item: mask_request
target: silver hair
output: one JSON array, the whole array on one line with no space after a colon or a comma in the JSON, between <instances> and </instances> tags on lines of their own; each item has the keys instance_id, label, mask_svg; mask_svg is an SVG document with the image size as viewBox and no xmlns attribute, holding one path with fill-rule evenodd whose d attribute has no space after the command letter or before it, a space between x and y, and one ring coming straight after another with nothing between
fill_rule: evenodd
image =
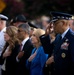
<instances>
[{"instance_id":1,"label":"silver hair","mask_svg":"<svg viewBox=\"0 0 74 75\"><path fill-rule=\"evenodd\" d=\"M29 34L30 30L31 30L29 25L25 23L21 24L17 27L19 28L22 28L25 32Z\"/></svg>"}]
</instances>

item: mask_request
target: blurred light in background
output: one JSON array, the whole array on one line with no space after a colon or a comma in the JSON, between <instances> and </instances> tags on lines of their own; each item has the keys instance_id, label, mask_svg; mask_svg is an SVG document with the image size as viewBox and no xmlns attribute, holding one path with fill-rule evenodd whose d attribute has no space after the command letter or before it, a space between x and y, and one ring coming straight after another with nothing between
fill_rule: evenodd
<instances>
[{"instance_id":1,"label":"blurred light in background","mask_svg":"<svg viewBox=\"0 0 74 75\"><path fill-rule=\"evenodd\" d=\"M74 3L74 0L0 0L0 13L2 13L6 15L10 18L12 18L20 14L24 14L28 19L34 19L39 16L45 15L49 16L50 11L58 11L70 13L74 14L74 5L73 7Z\"/></svg>"},{"instance_id":2,"label":"blurred light in background","mask_svg":"<svg viewBox=\"0 0 74 75\"><path fill-rule=\"evenodd\" d=\"M6 6L6 3L2 0L0 0L0 13L3 11Z\"/></svg>"}]
</instances>

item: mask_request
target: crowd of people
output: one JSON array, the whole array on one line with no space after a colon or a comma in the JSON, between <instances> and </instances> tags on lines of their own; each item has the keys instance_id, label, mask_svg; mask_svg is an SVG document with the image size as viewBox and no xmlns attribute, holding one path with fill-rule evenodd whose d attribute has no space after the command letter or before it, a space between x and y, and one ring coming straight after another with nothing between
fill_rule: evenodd
<instances>
[{"instance_id":1,"label":"crowd of people","mask_svg":"<svg viewBox=\"0 0 74 75\"><path fill-rule=\"evenodd\" d=\"M52 12L50 13L51 17L50 19L48 18L42 19L42 22L37 26L37 25L38 24L34 25L30 22L28 22L28 21L24 15L19 15L17 16L9 22L8 19L8 17L2 14L0 14L0 75L74 75L74 20L73 15L65 13L59 12ZM39 26L40 25L41 23L41 26ZM10 23L7 23L8 22Z\"/></svg>"}]
</instances>

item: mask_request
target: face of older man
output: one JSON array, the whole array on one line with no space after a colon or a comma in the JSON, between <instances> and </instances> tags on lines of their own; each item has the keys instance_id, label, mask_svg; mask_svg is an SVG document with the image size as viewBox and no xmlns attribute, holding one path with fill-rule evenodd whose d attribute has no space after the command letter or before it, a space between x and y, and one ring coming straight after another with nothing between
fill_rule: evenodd
<instances>
[{"instance_id":1,"label":"face of older man","mask_svg":"<svg viewBox=\"0 0 74 75\"><path fill-rule=\"evenodd\" d=\"M67 21L68 20L59 20L55 22L54 25L54 31L56 34L60 33L61 34L68 28Z\"/></svg>"},{"instance_id":2,"label":"face of older man","mask_svg":"<svg viewBox=\"0 0 74 75\"><path fill-rule=\"evenodd\" d=\"M57 33L55 34L60 33L61 29L62 25L61 27L61 22L60 21L56 21L54 24L54 32Z\"/></svg>"},{"instance_id":3,"label":"face of older man","mask_svg":"<svg viewBox=\"0 0 74 75\"><path fill-rule=\"evenodd\" d=\"M0 20L0 32L6 25L6 21L2 20Z\"/></svg>"}]
</instances>

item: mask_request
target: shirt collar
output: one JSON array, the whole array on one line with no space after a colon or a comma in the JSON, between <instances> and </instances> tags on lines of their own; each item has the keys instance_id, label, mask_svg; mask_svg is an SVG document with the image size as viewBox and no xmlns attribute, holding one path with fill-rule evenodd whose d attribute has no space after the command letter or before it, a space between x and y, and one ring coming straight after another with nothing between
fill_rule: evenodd
<instances>
[{"instance_id":1,"label":"shirt collar","mask_svg":"<svg viewBox=\"0 0 74 75\"><path fill-rule=\"evenodd\" d=\"M5 32L6 31L6 27L2 29L1 32Z\"/></svg>"},{"instance_id":2,"label":"shirt collar","mask_svg":"<svg viewBox=\"0 0 74 75\"><path fill-rule=\"evenodd\" d=\"M70 28L69 28L60 36L62 36L62 40L66 34Z\"/></svg>"},{"instance_id":3,"label":"shirt collar","mask_svg":"<svg viewBox=\"0 0 74 75\"><path fill-rule=\"evenodd\" d=\"M24 46L24 45L29 38L28 36L27 38L22 41L22 45Z\"/></svg>"}]
</instances>

